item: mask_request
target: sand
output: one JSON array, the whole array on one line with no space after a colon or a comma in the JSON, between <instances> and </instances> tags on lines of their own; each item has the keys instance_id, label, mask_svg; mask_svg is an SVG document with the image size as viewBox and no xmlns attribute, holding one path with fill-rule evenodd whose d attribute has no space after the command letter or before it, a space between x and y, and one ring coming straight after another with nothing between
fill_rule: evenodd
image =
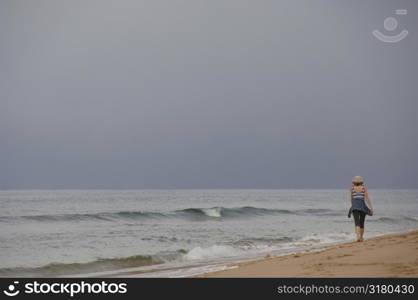
<instances>
[{"instance_id":1,"label":"sand","mask_svg":"<svg viewBox=\"0 0 418 300\"><path fill-rule=\"evenodd\" d=\"M269 257L262 259L248 262L236 263L227 265L230 267L237 267L232 269L198 275L193 277L316 277L418 277L418 231L406 232L408 233L386 235L368 239L363 242L351 242L333 246L327 248L316 252L301 253L283 256L273 257Z\"/></svg>"}]
</instances>

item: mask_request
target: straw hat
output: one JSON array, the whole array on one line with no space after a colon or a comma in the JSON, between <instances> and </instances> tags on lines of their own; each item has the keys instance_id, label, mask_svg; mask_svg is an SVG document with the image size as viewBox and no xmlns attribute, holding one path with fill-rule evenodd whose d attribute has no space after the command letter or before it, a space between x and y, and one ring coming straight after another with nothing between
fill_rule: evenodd
<instances>
[{"instance_id":1,"label":"straw hat","mask_svg":"<svg viewBox=\"0 0 418 300\"><path fill-rule=\"evenodd\" d=\"M352 181L353 184L358 183L363 183L364 181L362 177L360 176L355 176Z\"/></svg>"}]
</instances>

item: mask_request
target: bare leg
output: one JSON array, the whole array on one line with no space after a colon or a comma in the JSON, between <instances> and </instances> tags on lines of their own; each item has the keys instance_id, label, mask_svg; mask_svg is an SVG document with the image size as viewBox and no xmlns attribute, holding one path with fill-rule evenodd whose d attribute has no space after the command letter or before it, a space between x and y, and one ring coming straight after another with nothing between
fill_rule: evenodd
<instances>
[{"instance_id":1,"label":"bare leg","mask_svg":"<svg viewBox=\"0 0 418 300\"><path fill-rule=\"evenodd\" d=\"M361 230L360 232L361 228L359 226L355 226L355 231L357 238L357 242L360 242L361 240Z\"/></svg>"},{"instance_id":2,"label":"bare leg","mask_svg":"<svg viewBox=\"0 0 418 300\"><path fill-rule=\"evenodd\" d=\"M363 238L364 232L364 228L359 228L360 230L359 229L360 236L360 240L361 242L365 240Z\"/></svg>"}]
</instances>

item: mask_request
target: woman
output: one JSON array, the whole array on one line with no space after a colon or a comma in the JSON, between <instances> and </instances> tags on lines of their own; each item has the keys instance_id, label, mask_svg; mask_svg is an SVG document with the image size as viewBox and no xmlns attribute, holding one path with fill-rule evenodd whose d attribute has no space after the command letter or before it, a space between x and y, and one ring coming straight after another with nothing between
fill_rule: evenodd
<instances>
[{"instance_id":1,"label":"woman","mask_svg":"<svg viewBox=\"0 0 418 300\"><path fill-rule=\"evenodd\" d=\"M364 186L364 182L362 176L355 176L352 181L353 185L350 190L351 200L351 206L348 217L350 217L351 213L353 214L355 225L355 232L357 236L357 242L363 242L364 226L365 218L366 214L371 215L373 214L373 210L371 202L368 195L368 189Z\"/></svg>"}]
</instances>

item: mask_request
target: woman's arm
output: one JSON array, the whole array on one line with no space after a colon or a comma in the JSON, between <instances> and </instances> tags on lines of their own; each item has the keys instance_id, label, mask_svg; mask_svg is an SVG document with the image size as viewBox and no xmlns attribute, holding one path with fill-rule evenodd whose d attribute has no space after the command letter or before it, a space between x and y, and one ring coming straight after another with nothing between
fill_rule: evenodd
<instances>
[{"instance_id":1,"label":"woman's arm","mask_svg":"<svg viewBox=\"0 0 418 300\"><path fill-rule=\"evenodd\" d=\"M352 189L349 189L350 197L350 202L352 205L353 200L352 193Z\"/></svg>"},{"instance_id":2,"label":"woman's arm","mask_svg":"<svg viewBox=\"0 0 418 300\"><path fill-rule=\"evenodd\" d=\"M365 200L367 204L371 211L373 211L372 203L371 202L368 195L368 191L367 187L363 188L365 189Z\"/></svg>"}]
</instances>

